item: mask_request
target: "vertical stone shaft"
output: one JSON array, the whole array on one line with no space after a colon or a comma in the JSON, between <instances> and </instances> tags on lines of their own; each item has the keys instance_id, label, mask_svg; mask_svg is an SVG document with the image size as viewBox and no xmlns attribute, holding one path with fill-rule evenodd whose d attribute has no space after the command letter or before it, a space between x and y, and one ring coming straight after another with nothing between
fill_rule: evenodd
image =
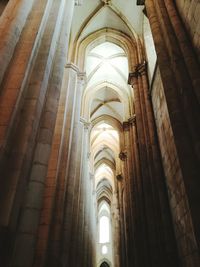
<instances>
[{"instance_id":1,"label":"vertical stone shaft","mask_svg":"<svg viewBox=\"0 0 200 267\"><path fill-rule=\"evenodd\" d=\"M52 1L44 0L42 1L34 0L34 3L20 36L17 44L14 51L12 59L4 76L3 81L1 85L0 102L0 154L1 165L0 166L4 166L8 156L12 147L13 133L16 135L15 131L18 125L18 123L21 113L20 113L22 106L24 102L24 98L26 94L28 84L27 84L31 74L31 70L33 67L35 59L36 58L48 16L49 8ZM42 71L41 74L42 77Z\"/></svg>"},{"instance_id":2,"label":"vertical stone shaft","mask_svg":"<svg viewBox=\"0 0 200 267\"><path fill-rule=\"evenodd\" d=\"M79 216L77 213L78 217L78 229L76 234L77 234L78 239L77 244L77 249L73 252L76 252L74 256L75 260L74 266L86 266L88 265L84 265L85 247L84 245L85 241L85 226L86 222L91 220L91 211L90 209L90 214L86 214L88 208L91 204L89 203L88 198L92 193L90 189L90 185L89 182L90 182L88 166L88 150L89 146L88 141L88 126L86 122L83 122L84 124L83 143L84 149L82 148L83 153L82 158L81 186L80 191ZM91 236L92 234L92 226L91 228Z\"/></svg>"},{"instance_id":3,"label":"vertical stone shaft","mask_svg":"<svg viewBox=\"0 0 200 267\"><path fill-rule=\"evenodd\" d=\"M44 193L44 199L40 219L40 224L38 232L35 260L34 266L45 266L46 257L50 239L49 235L52 234L51 238L53 243L52 246L55 250L52 256L53 260L58 260L58 255L61 249L56 247L58 243L60 244L62 220L64 209L64 203L66 180L66 173L69 159L71 136L72 136L71 129L73 126L74 120L75 98L76 90L77 68L70 64L66 66L59 103L58 110L52 144L51 153L48 166L47 175L45 183L46 185ZM51 223L52 225L51 233L50 231ZM55 212L55 217L53 216L53 212ZM55 197L57 197L56 202Z\"/></svg>"},{"instance_id":4,"label":"vertical stone shaft","mask_svg":"<svg viewBox=\"0 0 200 267\"><path fill-rule=\"evenodd\" d=\"M136 251L135 262L135 266L140 266L140 260L143 256L143 252L145 247L143 241L141 237L145 235L144 219L142 219L142 216L144 208L142 199L143 199L142 179L140 165L140 158L138 144L138 139L136 125L136 117L135 115L131 122L131 127L133 144L134 162L134 167L136 170L136 174L134 178L133 176L133 183L134 191L133 200L135 209L133 214L134 218L133 225L135 225L134 230L134 240ZM137 230L140 229L140 231Z\"/></svg>"},{"instance_id":5,"label":"vertical stone shaft","mask_svg":"<svg viewBox=\"0 0 200 267\"><path fill-rule=\"evenodd\" d=\"M26 1L28 0L10 0L7 5L3 13L0 17L0 41L1 39L0 48L0 67L1 65L0 74L0 84L1 84L3 77L11 59L16 45L20 37L20 35L26 22L26 20L32 7L34 0Z\"/></svg>"},{"instance_id":6,"label":"vertical stone shaft","mask_svg":"<svg viewBox=\"0 0 200 267\"><path fill-rule=\"evenodd\" d=\"M155 126L151 104L149 96L147 79L146 74L146 67L144 62L136 67L136 72L132 74L132 84L134 89L135 103L137 137L139 144L141 175L142 183L138 180L136 188L139 189L135 194L140 204L142 204L142 200L144 197L144 212L142 215L139 211L142 221L146 217L146 221L142 224L146 224L146 231L144 227L142 232L145 236L148 235L149 241L144 249L148 249L149 244L151 248L150 256L151 254L150 261L153 267L166 264L166 258L171 260L167 263L171 266L177 266L176 248L173 246L174 242L174 236L170 217L169 207L167 203L167 195L164 181L164 177L155 131ZM143 168L147 168L146 172L143 171ZM135 222L138 228L140 225ZM140 190L143 192L141 196ZM163 214L167 215L167 219ZM136 239L138 237L136 232ZM159 256L157 255L159 250ZM163 228L160 227L161 224ZM139 251L138 255L140 255ZM141 261L140 256L139 259Z\"/></svg>"},{"instance_id":7,"label":"vertical stone shaft","mask_svg":"<svg viewBox=\"0 0 200 267\"><path fill-rule=\"evenodd\" d=\"M134 259L133 258L134 253L133 252L133 231L132 233L133 227L132 229L134 213L133 196L133 192L132 185L134 169L133 164L133 160L131 151L130 132L130 127L129 122L125 122L123 127L124 129L124 138L125 150L127 154L124 163L125 176L124 179L125 179L124 184L126 200L126 213L127 230L126 228L127 234L127 238L126 242L128 257L129 265L133 263Z\"/></svg>"},{"instance_id":8,"label":"vertical stone shaft","mask_svg":"<svg viewBox=\"0 0 200 267\"><path fill-rule=\"evenodd\" d=\"M76 100L76 104L74 122L73 134L72 139L72 145L70 159L70 163L69 170L67 176L67 180L65 200L65 208L63 228L63 243L62 258L62 262L65 267L68 262L73 262L71 247L76 250L76 248L73 243L73 228L76 223L75 219L76 219L77 206L77 202L79 198L78 192L79 194L80 179L81 157L80 159L81 153L82 144L81 146L82 140L82 131L80 131L80 111L81 107L82 87L79 82L77 85Z\"/></svg>"},{"instance_id":9,"label":"vertical stone shaft","mask_svg":"<svg viewBox=\"0 0 200 267\"><path fill-rule=\"evenodd\" d=\"M177 10L172 0L166 0L164 3L166 7L166 11L169 15L169 19L172 25L176 38L176 40L178 44L181 51L181 55L190 78L188 81L192 83L193 87L195 93L199 103L200 103L200 74L199 63L191 43L188 38L188 35L183 25L177 12Z\"/></svg>"},{"instance_id":10,"label":"vertical stone shaft","mask_svg":"<svg viewBox=\"0 0 200 267\"><path fill-rule=\"evenodd\" d=\"M161 26L161 31L165 32L164 37L168 54L168 56L173 73L175 76L175 81L177 85L176 89L179 95L181 102L182 112L185 117L185 121L187 125L188 133L190 135L191 143L198 159L200 162L200 122L199 118L200 110L200 97L198 100L198 94L195 93L200 91L196 89L196 85L199 89L200 86L199 79L195 81L195 88L193 86L191 78L184 59L184 55L182 55L179 43L175 34L174 29L170 23L174 21L175 25L177 20L171 18L170 22L170 14L168 14L168 11L165 6L166 4L162 2L158 1L157 4L158 8L162 10L158 14L159 20L162 21ZM194 74L198 69L200 78L200 65L194 69ZM175 5L171 3L171 6L168 2L167 6L169 10Z\"/></svg>"},{"instance_id":11,"label":"vertical stone shaft","mask_svg":"<svg viewBox=\"0 0 200 267\"><path fill-rule=\"evenodd\" d=\"M54 1L52 7L49 17L48 29L50 34L52 29L52 42L50 46L50 53L54 55L49 63L52 63L51 74L51 78L46 80L46 84L48 87L46 98L46 103L44 104L42 116L35 149L32 171L24 206L20 219L17 235L14 253L12 261L12 266L32 266L34 253L35 252L36 236L39 222L39 218L42 201L45 178L45 174L47 170L48 159L50 154L52 140L55 124L58 102L63 74L68 36L65 29L64 11L66 7L65 0L61 1ZM41 53L39 52L40 59L43 52L41 45ZM48 78L48 74L46 74L46 78ZM45 58L43 58L44 62Z\"/></svg>"},{"instance_id":12,"label":"vertical stone shaft","mask_svg":"<svg viewBox=\"0 0 200 267\"><path fill-rule=\"evenodd\" d=\"M71 89L76 87L76 73L77 69L73 70L72 65L67 63L65 70L63 81L62 89L60 97L58 110L56 127L55 140L57 142L57 151L59 151L59 155L56 160L56 163L53 155L56 153L52 151L52 160L54 161L55 167L56 172L54 172L56 184L56 190L55 195L52 202L53 208L51 218L51 222L49 221L50 230L49 231L49 239L48 244L45 245L48 247L48 257L49 266L54 264L60 264L61 259L60 259L62 236L62 225L64 213L64 205L67 172L69 167L69 161L71 146L72 131L74 124L75 98L76 93L76 89ZM39 236L38 244L41 241Z\"/></svg>"},{"instance_id":13,"label":"vertical stone shaft","mask_svg":"<svg viewBox=\"0 0 200 267\"><path fill-rule=\"evenodd\" d=\"M10 150L5 163L11 166L10 170L6 170L5 166L2 166L3 170L2 171L7 178L1 189L3 190L1 194L1 204L0 209L2 224L8 224L10 219L11 213L13 210L17 214L18 208L13 209L13 204L15 205L19 202L15 201L16 195L17 190L20 196L21 194L20 190L17 189L19 185L23 186L24 179L19 180L21 175L25 176L29 166L31 159L31 155L36 135L40 117L42 109L42 105L44 102L44 96L46 91L46 87L41 89L39 89L44 77L43 76L45 72L41 73L41 79L38 80L38 86L33 91L33 84L30 83L34 81L34 69L30 79L29 85L27 85L27 89L24 93L22 111L23 111L20 118L16 129L12 129L12 141L10 145L8 140L7 142L10 147L9 150ZM39 27L38 22L44 14L44 11L46 7L46 1L43 1L40 6L41 10L37 21L34 21L35 27ZM35 3L32 13L36 16L38 12L37 7L36 9L35 5L39 3ZM35 116L36 116L38 120L34 120ZM43 54L44 58L48 56ZM44 61L44 68L46 62Z\"/></svg>"},{"instance_id":14,"label":"vertical stone shaft","mask_svg":"<svg viewBox=\"0 0 200 267\"><path fill-rule=\"evenodd\" d=\"M175 242L175 238L174 233L172 227L172 221L168 202L168 198L167 191L164 179L164 173L162 168L161 157L159 150L158 142L156 134L156 128L153 113L152 105L150 99L150 94L148 84L146 71L143 72L141 77L142 81L142 86L141 90L143 90L144 98L144 102L146 109L147 124L146 126L149 131L149 137L150 151L149 149L150 157L149 162L152 168L152 190L155 197L154 202L155 200L155 207L157 211L158 233L161 238L160 239L161 244L163 244L163 249L165 250L164 257L166 252L169 260L168 264L171 266L177 266L177 251L176 246L174 246ZM164 260L163 264L166 264L166 260L162 259ZM162 225L162 228L159 226Z\"/></svg>"},{"instance_id":15,"label":"vertical stone shaft","mask_svg":"<svg viewBox=\"0 0 200 267\"><path fill-rule=\"evenodd\" d=\"M135 106L136 122L137 132L137 136L139 151L140 162L141 176L141 180L137 182L141 183L139 195L143 195L140 199L140 203L141 217L142 223L140 227L142 227L141 233L144 233L143 240L146 239L146 242L143 242L142 247L140 250L144 251L146 256L138 259L141 262L137 264L140 264L146 266L152 262L152 259L149 257L155 256L155 245L150 246L150 244L155 237L151 236L155 234L154 223L150 221L155 217L154 213L152 197L151 191L150 178L149 168L147 154L148 148L146 140L147 140L147 131L144 130L144 120L143 116L146 116L144 109L144 100L141 100L141 96L142 92L139 92L141 87L141 81L138 81L137 73L135 73L131 83L134 89ZM149 251L148 247L152 247ZM140 106L143 104L143 107Z\"/></svg>"},{"instance_id":16,"label":"vertical stone shaft","mask_svg":"<svg viewBox=\"0 0 200 267\"><path fill-rule=\"evenodd\" d=\"M146 7L151 27L158 59L159 66L163 83L166 100L175 143L178 155L189 204L198 246L200 245L200 231L199 227L200 221L200 217L196 203L199 202L200 195L199 192L200 185L199 178L200 169L197 157L199 153L199 136L195 135L199 133L199 119L195 118L199 107L194 98L193 92L191 92L192 88L192 83L188 88L188 81L183 89L180 82L182 70L185 75L189 72L180 59L178 63L173 61L174 51L178 51L179 47L179 42L175 42L174 32L172 28L172 23L169 23L169 16L167 12L163 13L166 8L161 1L155 2L146 0ZM194 104L194 119L192 116L192 109ZM177 19L176 15L170 20ZM197 70L195 68L194 76ZM165 63L169 61L169 65ZM187 115L186 109L189 111ZM190 104L190 109L187 108ZM194 129L198 131L195 133Z\"/></svg>"},{"instance_id":17,"label":"vertical stone shaft","mask_svg":"<svg viewBox=\"0 0 200 267\"><path fill-rule=\"evenodd\" d=\"M81 106L82 95L84 87L84 79L85 81L84 73L79 73L78 76L77 86L76 103L76 109L75 128L77 123L78 138L76 141L78 146L76 160L76 170L73 179L75 179L74 193L73 200L73 223L71 229L71 233L70 258L71 256L70 262L71 262L73 266L78 266L82 265L81 258L77 258L78 253L78 249L77 251L79 241L78 230L79 220L82 218L79 218L80 214L80 210L81 192L82 188L81 188L83 176L83 150L85 146L84 142L83 144L84 138L84 125L80 122Z\"/></svg>"},{"instance_id":18,"label":"vertical stone shaft","mask_svg":"<svg viewBox=\"0 0 200 267\"><path fill-rule=\"evenodd\" d=\"M7 230L9 235L13 238L16 228L21 202L24 194L25 186L25 176L27 175L31 160L33 149L41 112L43 98L41 97L41 102L34 106L38 95L38 89L33 90L26 82L26 76L31 77L30 65L28 69L27 64L33 64L33 58L37 55L48 16L51 0L47 5L47 1L35 1L29 16L21 34L12 59L9 65L9 69L6 74L2 86L0 101L1 111L0 118L2 129L0 130L2 139L1 148L1 179L4 177L1 181L0 196L0 224ZM10 116L14 108L18 116L14 116L12 121ZM13 245L14 241L6 238L8 245ZM10 138L5 137L5 133L10 131ZM4 249L8 252L8 247L4 244ZM30 97L35 91L35 96ZM8 253L3 253L5 257ZM36 115L37 119L33 119ZM41 80L37 79L38 83ZM22 79L24 83L22 86ZM30 37L30 31L32 35ZM10 1L10 3L15 1Z\"/></svg>"}]
</instances>

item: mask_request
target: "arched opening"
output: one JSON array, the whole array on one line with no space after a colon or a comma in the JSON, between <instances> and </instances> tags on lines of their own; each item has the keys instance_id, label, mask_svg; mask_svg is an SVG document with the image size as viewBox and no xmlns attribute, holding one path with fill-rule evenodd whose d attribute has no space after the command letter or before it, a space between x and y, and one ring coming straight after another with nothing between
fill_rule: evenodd
<instances>
[{"instance_id":1,"label":"arched opening","mask_svg":"<svg viewBox=\"0 0 200 267\"><path fill-rule=\"evenodd\" d=\"M91 169L94 175L94 184L97 222L96 250L97 262L98 267L100 262L105 261L101 264L107 264L106 261L110 262L114 266L118 252L119 232L118 212L117 181L115 178L117 174L122 172L122 163L119 158L120 151L122 150L123 144L122 128L123 121L128 119L131 115L133 108L131 104L133 97L133 91L127 83L129 70L129 64L126 51L120 45L104 39L104 42L93 44L87 49L85 61L85 69L87 77L87 83L83 95L82 113L84 118L93 124L89 133L90 155L90 163Z\"/></svg>"},{"instance_id":2,"label":"arched opening","mask_svg":"<svg viewBox=\"0 0 200 267\"><path fill-rule=\"evenodd\" d=\"M108 263L104 261L100 266L101 267L110 267Z\"/></svg>"}]
</instances>

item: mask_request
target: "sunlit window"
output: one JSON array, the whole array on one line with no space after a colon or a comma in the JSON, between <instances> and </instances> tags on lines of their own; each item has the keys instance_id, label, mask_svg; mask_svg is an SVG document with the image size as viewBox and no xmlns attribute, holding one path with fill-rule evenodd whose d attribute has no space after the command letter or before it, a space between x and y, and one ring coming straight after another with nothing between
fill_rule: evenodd
<instances>
[{"instance_id":1,"label":"sunlit window","mask_svg":"<svg viewBox=\"0 0 200 267\"><path fill-rule=\"evenodd\" d=\"M102 211L107 211L105 212L110 213L110 211L108 205L105 203L104 202L101 206L100 210L99 211L100 214Z\"/></svg>"},{"instance_id":2,"label":"sunlit window","mask_svg":"<svg viewBox=\"0 0 200 267\"><path fill-rule=\"evenodd\" d=\"M102 254L104 254L104 255L108 253L108 249L106 245L102 246Z\"/></svg>"},{"instance_id":3,"label":"sunlit window","mask_svg":"<svg viewBox=\"0 0 200 267\"><path fill-rule=\"evenodd\" d=\"M109 241L109 218L107 216L103 216L100 218L99 229L99 242L103 244L104 243L108 243Z\"/></svg>"}]
</instances>

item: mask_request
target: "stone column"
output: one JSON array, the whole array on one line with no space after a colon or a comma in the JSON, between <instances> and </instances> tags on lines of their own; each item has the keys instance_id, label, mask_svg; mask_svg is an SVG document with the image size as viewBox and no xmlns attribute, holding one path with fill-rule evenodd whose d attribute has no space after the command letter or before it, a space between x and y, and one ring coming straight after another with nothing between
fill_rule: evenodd
<instances>
[{"instance_id":1,"label":"stone column","mask_svg":"<svg viewBox=\"0 0 200 267\"><path fill-rule=\"evenodd\" d=\"M75 119L75 128L77 122L78 138L73 142L76 142L78 146L77 149L76 162L76 166L75 173L73 173L74 185L73 207L73 212L72 216L73 220L70 233L71 237L70 252L70 262L73 266L77 266L77 267L82 265L81 258L77 257L78 253L78 248L80 240L78 235L79 231L80 224L82 220L80 206L81 208L81 199L83 196L83 178L84 180L83 164L85 164L84 160L84 156L86 147L84 135L84 125L80 122L81 106L82 95L85 85L85 80L86 78L85 73L79 73L78 76L76 101L76 112L77 116ZM68 205L67 201L65 205ZM65 216L69 216L66 213ZM68 198L68 196L65 197Z\"/></svg>"},{"instance_id":2,"label":"stone column","mask_svg":"<svg viewBox=\"0 0 200 267\"><path fill-rule=\"evenodd\" d=\"M19 166L15 173L15 178L19 178L16 191L14 198L10 222L12 228L16 227L16 221L18 221L17 231L11 266L32 266L35 247L44 187L45 177L47 171L48 161L50 153L57 111L61 85L63 76L64 66L67 49L69 34L69 28L65 26L70 16L67 19L64 13L69 7L66 0L60 1L55 1L50 4L47 15L47 24L45 24L44 34L41 40L38 54L33 68L24 102L24 111L17 130L19 131L20 137L16 141L15 148L20 153L23 148L22 160L20 156ZM27 169L24 171L23 167L27 162ZM28 168L33 158L31 170ZM24 123L27 127L24 133ZM18 171L22 169L22 174ZM18 212L21 207L21 213ZM37 83L34 82L37 78ZM20 146L22 143L22 149ZM22 196L25 194L25 198Z\"/></svg>"},{"instance_id":3,"label":"stone column","mask_svg":"<svg viewBox=\"0 0 200 267\"><path fill-rule=\"evenodd\" d=\"M49 32L38 40L37 45L40 45L40 51L36 60L35 63L37 67L33 68L29 82L27 86L26 92L23 92L23 102L21 107L18 107L18 112L21 112L20 116L16 118L17 127L12 128L12 140L7 140L7 153L5 153L3 162L2 171L7 178L2 187L3 192L1 194L1 206L0 208L2 224L8 224L11 211L17 187L19 183L19 176L27 172L28 166L28 162L31 162L31 154L34 144L42 110L42 106L44 103L47 90L48 81L53 61L49 62L48 69L46 68L48 59L52 58L52 55L55 51L55 42L52 48L52 41L51 37L58 37L54 30L54 26L58 22L55 14L54 20L51 16L51 23L47 26ZM36 21L32 22L38 31L42 18L49 19L49 13L44 15L45 12L49 11L49 4L44 1L40 1L41 3L36 9L35 5L39 3L35 3L31 13L33 16L37 16L38 10L37 8L41 8ZM16 103L12 100L13 94L10 96L12 101L7 103L3 93L2 103L8 105L11 110ZM45 44L50 49L50 53L46 48L45 52L42 48ZM16 66L12 73L13 77L16 73ZM5 91L9 90L9 85L5 85ZM26 42L29 34L25 34L25 40ZM43 20L44 25L40 28L46 28L46 24ZM11 170L6 170L8 165L11 166ZM5 116L8 121L12 118ZM35 41L35 39L31 37L31 42ZM24 57L28 58L27 53ZM58 12L58 8L54 10ZM48 35L49 40L46 39ZM16 207L15 210L17 212Z\"/></svg>"},{"instance_id":4,"label":"stone column","mask_svg":"<svg viewBox=\"0 0 200 267\"><path fill-rule=\"evenodd\" d=\"M72 64L67 64L65 68L61 93L59 101L58 111L56 121L51 150L46 179L45 182L44 197L40 219L40 223L38 231L36 250L35 261L34 266L43 266L45 265L48 248L52 253L51 258L53 263L60 262L60 255L62 231L62 221L64 209L64 202L66 190L66 176L69 165L69 161L71 148L72 131L74 124L75 103L76 93L77 75L78 71L77 67ZM52 244L48 245L51 240Z\"/></svg>"},{"instance_id":5,"label":"stone column","mask_svg":"<svg viewBox=\"0 0 200 267\"><path fill-rule=\"evenodd\" d=\"M90 224L91 218L91 213L92 211L90 210L91 206L90 200L92 192L91 193L90 186L89 165L88 150L89 152L89 139L88 135L90 124L86 122L83 118L81 118L81 122L84 126L83 141L82 146L83 144L82 151L83 155L82 156L82 168L81 175L80 194L79 211L77 215L78 215L78 225L76 234L78 239L77 243L77 247L74 251L74 260L75 258L74 266L84 266L84 259L86 251L86 248L84 247L85 239L85 226L86 224ZM89 227L90 229L91 235L92 237L92 229L93 228ZM88 213L89 210L89 215Z\"/></svg>"},{"instance_id":6,"label":"stone column","mask_svg":"<svg viewBox=\"0 0 200 267\"><path fill-rule=\"evenodd\" d=\"M124 219L124 213L123 196L123 192L124 184L123 186L122 176L117 176L116 179L120 178L117 184L118 192L119 210L120 221L119 222L120 230L119 235L120 233L120 244L119 242L120 248L120 265L123 266L127 266L126 261L127 257L126 256L126 247L125 243L126 235Z\"/></svg>"},{"instance_id":7,"label":"stone column","mask_svg":"<svg viewBox=\"0 0 200 267\"><path fill-rule=\"evenodd\" d=\"M22 31L32 7L34 0L26 1L28 0L10 0L7 5L3 13L0 17L0 38L1 42L0 49L0 63L1 67L0 74L0 84L1 84L3 77L13 55L14 50L19 39Z\"/></svg>"},{"instance_id":8,"label":"stone column","mask_svg":"<svg viewBox=\"0 0 200 267\"><path fill-rule=\"evenodd\" d=\"M132 217L132 226L133 230L132 247L133 247L132 251L134 251L133 262L133 266L138 266L141 258L143 257L142 254L145 250L144 251L145 244L144 246L143 238L145 235L145 230L143 212L143 203L144 199L143 195L142 184L141 167L138 143L137 129L136 122L136 116L135 114L128 120L129 124L129 127L131 147L130 146L132 157L132 162L133 174L130 178L131 183L132 199L133 212Z\"/></svg>"},{"instance_id":9,"label":"stone column","mask_svg":"<svg viewBox=\"0 0 200 267\"><path fill-rule=\"evenodd\" d=\"M31 76L30 69L34 65L30 65L38 51L47 19L50 5L46 0L42 1L35 0L32 8L29 16L25 24L19 27L19 35L21 32L17 45L14 50L14 54L9 66L9 68L4 76L4 81L1 86L0 103L0 169L1 175L0 180L1 184L0 193L0 234L5 234L1 238L3 246L0 250L3 258L8 256L9 260L8 251L11 251L7 247L14 243L13 239L16 228L17 218L19 211L19 200L15 199L18 185L22 185L24 182L20 184L20 175L24 177L28 171L28 165L31 161L30 157L33 150L33 140L36 136L36 130L41 112L41 107L37 106L40 112L37 112L38 118L38 122L33 123L34 104L34 100L29 102L29 105L25 105L24 100L26 93L29 89L25 90L27 78ZM11 17L15 15L18 17L20 13L23 21L25 19L22 13L27 16L29 12L25 7L25 2L27 3L27 9L31 8L29 5L32 1L9 1L8 5L9 9L5 11L3 17L1 15L0 21L7 14L10 23L14 22L18 26L14 16L11 21ZM5 29L1 31L8 37L11 30L11 36L15 27L12 24L11 28ZM24 193L19 192L19 196L22 200ZM36 100L38 95L36 89ZM32 135L30 139L30 132ZM6 253L4 253L4 248Z\"/></svg>"},{"instance_id":10,"label":"stone column","mask_svg":"<svg viewBox=\"0 0 200 267\"><path fill-rule=\"evenodd\" d=\"M114 266L119 267L120 265L120 226L119 221L120 219L118 197L118 192L116 188L115 191L113 193L113 200L112 204L113 216L112 220L113 236L112 244L113 250L113 258Z\"/></svg>"},{"instance_id":11,"label":"stone column","mask_svg":"<svg viewBox=\"0 0 200 267\"><path fill-rule=\"evenodd\" d=\"M74 227L75 227L76 223L78 209L77 205L78 205L80 189L80 175L82 164L81 166L82 145L83 131L83 127L80 121L81 102L83 86L82 82L77 83L76 101L76 105L73 131L71 143L71 151L69 165L69 169L67 174L67 178L65 200L65 207L63 229L63 242L62 259L62 263L65 267L68 262L74 262L73 255L73 249L77 250L76 249L76 244L73 243L73 239L75 240L76 231ZM81 75L79 78L81 79Z\"/></svg>"},{"instance_id":12,"label":"stone column","mask_svg":"<svg viewBox=\"0 0 200 267\"><path fill-rule=\"evenodd\" d=\"M130 81L134 89L135 105L137 138L138 142L138 149L140 160L140 168L137 172L140 177L135 184L137 189L135 192L137 205L136 206L136 215L140 220L140 226L137 219L135 222L135 226L140 228L140 231L136 230L135 241L141 238L138 234L139 231L142 234L144 239L147 238L146 242L137 242L138 246L135 246L139 249L138 256L138 260L142 266L154 266L166 264L166 259L168 259L168 265L173 266L177 266L176 248L174 245L175 242L170 217L169 207L167 201L167 195L164 182L164 178L158 146L156 138L156 131L151 104L149 96L145 63L137 65L135 73L130 74ZM146 258L142 257L142 253L146 254ZM163 214L167 214L166 218ZM133 133L136 134L134 129Z\"/></svg>"},{"instance_id":13,"label":"stone column","mask_svg":"<svg viewBox=\"0 0 200 267\"><path fill-rule=\"evenodd\" d=\"M51 8L52 0L34 0L32 8L23 29L19 30L20 35L16 47L13 47L14 53L11 61L4 76L3 81L1 85L0 106L0 162L1 162L0 166L4 166L9 153L13 146L12 142L13 136L16 136L16 129L18 125L21 110L23 107L25 96L28 90L28 79L30 78L32 69L38 52L48 17L49 17L49 9ZM19 1L21 3L23 2L21 13L25 11L26 2L28 7L32 1ZM17 1L9 1L8 6L11 2L16 8L21 6L21 4L17 5ZM43 74L42 68L40 70L40 76L38 75L39 80L37 82L42 78ZM7 28L2 31L4 33L8 31L8 34L3 36L7 36L10 34ZM12 21L17 24L14 18ZM15 29L10 29L11 33ZM6 49L10 46L7 44ZM42 67L42 63L38 66ZM16 34L19 31L15 30ZM15 8L12 5L11 8ZM13 43L9 41L11 45ZM3 53L7 53L4 50ZM4 66L3 62L1 66Z\"/></svg>"},{"instance_id":14,"label":"stone column","mask_svg":"<svg viewBox=\"0 0 200 267\"><path fill-rule=\"evenodd\" d=\"M91 243L90 258L90 262L91 266L94 266L96 263L96 252L97 234L96 236L97 230L97 225L96 220L97 216L96 211L96 195L94 191L94 174L93 176L90 172L89 174L88 181L88 186L91 194L87 195L87 200L86 207L88 207L88 211L89 217L90 219L88 223L91 230L90 234L89 232ZM89 141L88 142L89 144ZM86 265L87 267L87 264Z\"/></svg>"},{"instance_id":15,"label":"stone column","mask_svg":"<svg viewBox=\"0 0 200 267\"><path fill-rule=\"evenodd\" d=\"M130 125L128 121L123 123L124 137L124 142L125 146L124 157L122 157L122 153L120 157L120 158L124 164L123 163L124 173L124 188L125 192L124 192L126 200L126 206L124 207L125 211L126 219L126 229L127 233L126 235L127 239L126 240L127 260L127 264L129 265L133 264L134 259L133 246L133 215L134 209L133 194L132 196L133 191L132 184L134 174L134 168L133 164L134 164L132 156L132 144L130 138Z\"/></svg>"},{"instance_id":16,"label":"stone column","mask_svg":"<svg viewBox=\"0 0 200 267\"><path fill-rule=\"evenodd\" d=\"M147 233L148 223L148 219L155 216L152 210L152 199L151 192L149 184L150 183L149 174L149 167L147 161L147 136L144 125L146 124L146 114L144 114L144 103L142 98L141 100L141 94L140 89L141 85L141 81L138 80L134 73L131 77L131 83L134 89L134 99L136 119L136 126L138 147L139 157L139 165L141 176L137 178L137 186L138 192L134 199L138 199L139 211L136 215L141 224L136 224L136 227L139 227L140 230L136 230L135 241L142 240L146 239L144 243L139 241L137 246L138 264L142 266L147 266L151 262L150 257L150 250L148 249L151 236L154 232L152 228L150 231L150 237ZM141 257L141 252L142 250L145 256ZM150 224L154 227L153 223ZM148 192L145 194L144 192ZM147 203L145 206L145 202ZM145 184L144 180L145 178ZM147 209L147 211L144 210Z\"/></svg>"},{"instance_id":17,"label":"stone column","mask_svg":"<svg viewBox=\"0 0 200 267\"><path fill-rule=\"evenodd\" d=\"M200 182L199 178L200 170L200 122L199 118L200 112L199 98L200 78L200 67L191 44L181 22L173 1L154 1L146 0L145 4L153 36L158 59L158 63L162 79L170 120L179 161L190 210L195 236L197 244L197 249L199 252L200 242L200 216L197 205L200 200Z\"/></svg>"}]
</instances>

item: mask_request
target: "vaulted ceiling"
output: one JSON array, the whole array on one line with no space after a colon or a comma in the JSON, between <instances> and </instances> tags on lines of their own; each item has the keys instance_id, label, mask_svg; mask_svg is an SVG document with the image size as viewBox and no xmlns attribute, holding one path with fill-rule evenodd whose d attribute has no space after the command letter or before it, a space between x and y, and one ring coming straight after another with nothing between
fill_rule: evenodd
<instances>
[{"instance_id":1,"label":"vaulted ceiling","mask_svg":"<svg viewBox=\"0 0 200 267\"><path fill-rule=\"evenodd\" d=\"M127 57L124 51L118 46L109 42L105 42L97 46L90 51L87 56L86 63L87 87L85 93L89 94L90 98L89 106L90 106L89 114L91 121L101 116L108 115L116 119L122 123L125 118L125 105L130 105L125 100L132 96L131 95L130 87L127 83L128 77L128 62Z\"/></svg>"},{"instance_id":2,"label":"vaulted ceiling","mask_svg":"<svg viewBox=\"0 0 200 267\"><path fill-rule=\"evenodd\" d=\"M143 11L142 13L143 7L136 4L138 0L84 0L82 5L78 6L75 6L74 17L72 24L71 37L71 50L73 45L77 42L77 40L81 41L87 36L96 31L100 29L107 28L115 29L125 33L130 36L137 35L141 35L142 33Z\"/></svg>"},{"instance_id":3,"label":"vaulted ceiling","mask_svg":"<svg viewBox=\"0 0 200 267\"><path fill-rule=\"evenodd\" d=\"M136 0L84 0L81 6L75 6L75 10L70 40L70 49L69 58L79 67L80 71L85 71L87 82L84 89L82 100L82 112L81 116L91 125L90 136L90 160L92 171L94 175L94 187L96 190L96 198L97 202L100 207L105 200L110 206L113 198L113 193L116 189L117 181L115 176L121 173L122 164L119 158L120 151L123 150L123 122L128 120L133 115L134 105L134 96L132 87L128 83L128 76L132 68L131 61L136 53L136 47L138 40L142 35L143 15L143 7L136 5Z\"/></svg>"},{"instance_id":4,"label":"vaulted ceiling","mask_svg":"<svg viewBox=\"0 0 200 267\"><path fill-rule=\"evenodd\" d=\"M107 178L113 188L116 172L120 171L118 154L119 155L121 147L121 139L122 123L130 117L133 111L133 90L128 84L128 75L130 70L129 60L127 52L120 44L120 39L124 34L123 38L127 38L134 41L142 35L143 12L142 11L143 7L136 5L136 0L84 0L81 6L76 6L72 26L71 36L70 40L71 44L71 54L79 53L78 57L83 59L83 64L81 64L81 71L86 71L87 83L83 94L82 107L82 115L86 121L92 123L92 130L90 136L91 159L93 164L95 175L95 182L96 186L102 179ZM104 29L105 33L113 30L117 32L118 43L114 42L106 37L94 43L94 33ZM87 38L86 50L79 49L75 52L77 45L83 44Z\"/></svg>"}]
</instances>

